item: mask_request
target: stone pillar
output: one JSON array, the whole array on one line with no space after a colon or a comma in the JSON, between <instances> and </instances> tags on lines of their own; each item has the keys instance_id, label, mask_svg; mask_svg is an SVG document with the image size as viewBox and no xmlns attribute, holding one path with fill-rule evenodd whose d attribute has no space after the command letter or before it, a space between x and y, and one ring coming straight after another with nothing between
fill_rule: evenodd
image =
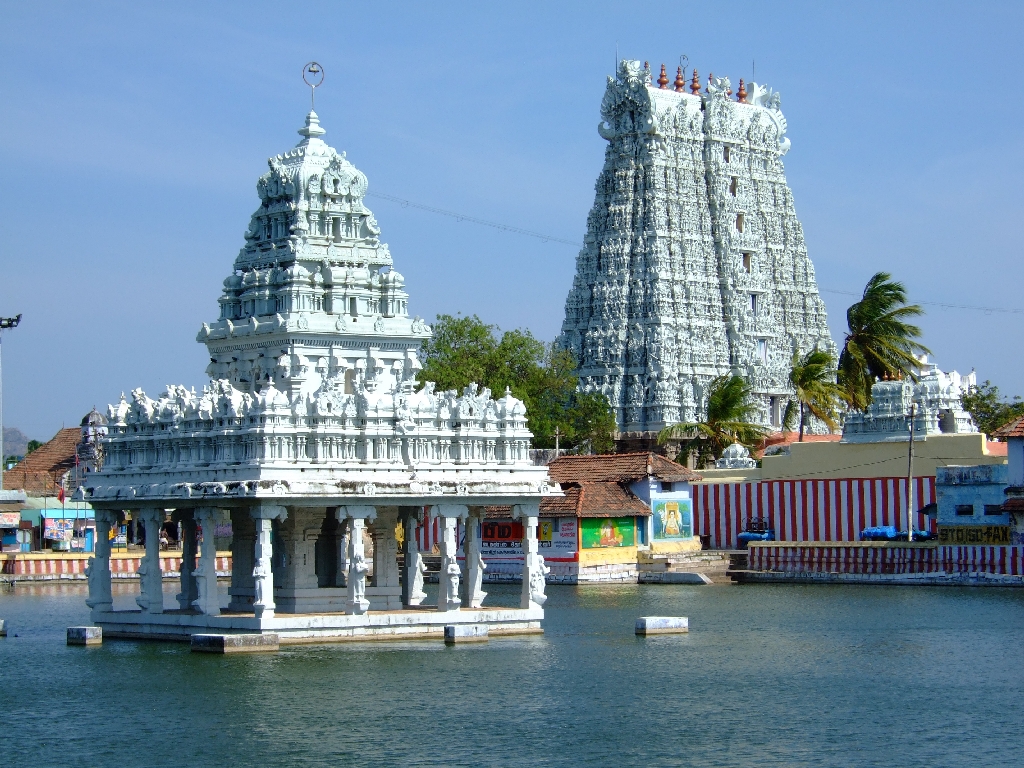
<instances>
[{"instance_id":1,"label":"stone pillar","mask_svg":"<svg viewBox=\"0 0 1024 768\"><path fill-rule=\"evenodd\" d=\"M481 532L484 509L478 507L473 509L465 523L466 533L464 546L466 562L467 577L466 577L464 606L468 608L480 608L487 594L482 589L483 571L487 568L481 553Z\"/></svg>"},{"instance_id":2,"label":"stone pillar","mask_svg":"<svg viewBox=\"0 0 1024 768\"><path fill-rule=\"evenodd\" d=\"M339 530L337 539L338 555L338 565L336 573L335 587L347 587L350 562L349 557L350 527L348 519L341 520L339 516ZM337 518L339 513L336 508L335 514Z\"/></svg>"},{"instance_id":3,"label":"stone pillar","mask_svg":"<svg viewBox=\"0 0 1024 768\"><path fill-rule=\"evenodd\" d=\"M216 616L220 614L219 601L217 591L216 556L215 530L219 514L217 509L210 507L200 507L195 512L195 517L202 529L202 540L198 567L193 573L197 586L197 596L192 604L203 614Z\"/></svg>"},{"instance_id":4,"label":"stone pillar","mask_svg":"<svg viewBox=\"0 0 1024 768\"><path fill-rule=\"evenodd\" d=\"M291 508L289 512L287 523L280 526L281 542L284 553L284 562L277 588L289 590L317 589L318 585L315 568L316 560L316 541L320 533L324 509L304 508Z\"/></svg>"},{"instance_id":5,"label":"stone pillar","mask_svg":"<svg viewBox=\"0 0 1024 768\"><path fill-rule=\"evenodd\" d=\"M347 578L348 598L346 608L347 614L364 614L369 607L369 602L366 598L366 574L370 567L366 564L363 537L366 521L376 518L376 508L371 506L345 506L337 508L338 521L347 518L349 523L348 573Z\"/></svg>"},{"instance_id":6,"label":"stone pillar","mask_svg":"<svg viewBox=\"0 0 1024 768\"><path fill-rule=\"evenodd\" d=\"M523 527L523 536L522 547L524 555L521 604L521 608L541 608L546 600L545 587L545 578L550 570L544 563L544 559L539 553L536 533L539 513L539 504L513 506L513 517L521 520Z\"/></svg>"},{"instance_id":7,"label":"stone pillar","mask_svg":"<svg viewBox=\"0 0 1024 768\"><path fill-rule=\"evenodd\" d=\"M400 576L397 564L398 544L395 532L398 521L397 508L384 508L379 511L372 527L372 535L374 544L373 561L374 587L378 588L389 587L396 588L400 587Z\"/></svg>"},{"instance_id":8,"label":"stone pillar","mask_svg":"<svg viewBox=\"0 0 1024 768\"><path fill-rule=\"evenodd\" d=\"M144 613L163 613L162 574L159 551L160 539L160 530L166 514L162 508L146 508L139 511L138 516L145 526L145 543L146 553L139 567L140 587L140 596L135 600Z\"/></svg>"},{"instance_id":9,"label":"stone pillar","mask_svg":"<svg viewBox=\"0 0 1024 768\"><path fill-rule=\"evenodd\" d=\"M461 577L461 571L457 558L458 545L457 538L457 524L459 519L465 520L468 516L468 508L464 505L435 505L431 512L441 517L441 553L442 559L439 574L438 611L460 610L461 602L459 589Z\"/></svg>"},{"instance_id":10,"label":"stone pillar","mask_svg":"<svg viewBox=\"0 0 1024 768\"><path fill-rule=\"evenodd\" d=\"M182 561L180 569L180 592L175 596L181 610L191 610L194 602L199 598L198 587L193 573L196 568L197 540L197 528L194 510L178 510L172 514L172 520L180 524L182 533Z\"/></svg>"},{"instance_id":11,"label":"stone pillar","mask_svg":"<svg viewBox=\"0 0 1024 768\"><path fill-rule=\"evenodd\" d=\"M404 541L404 572L402 582L402 605L407 607L420 605L427 595L423 588L425 568L424 560L419 550L416 538L416 527L422 519L422 507L402 507L401 511L403 526L405 532Z\"/></svg>"},{"instance_id":12,"label":"stone pillar","mask_svg":"<svg viewBox=\"0 0 1024 768\"><path fill-rule=\"evenodd\" d=\"M255 524L247 508L233 508L230 513L232 526L232 568L228 610L240 612L252 611L255 587L253 575L254 568Z\"/></svg>"},{"instance_id":13,"label":"stone pillar","mask_svg":"<svg viewBox=\"0 0 1024 768\"><path fill-rule=\"evenodd\" d=\"M275 609L274 594L274 583L272 565L272 550L271 529L273 519L285 519L288 513L284 507L275 505L258 505L249 512L255 521L255 538L253 575L255 582L253 607L256 618L273 618Z\"/></svg>"},{"instance_id":14,"label":"stone pillar","mask_svg":"<svg viewBox=\"0 0 1024 768\"><path fill-rule=\"evenodd\" d=\"M96 509L95 513L96 537L94 556L89 559L87 569L89 593L86 604L96 612L107 612L112 610L112 601L110 559L111 546L109 537L111 526L117 523L118 513L113 511Z\"/></svg>"}]
</instances>

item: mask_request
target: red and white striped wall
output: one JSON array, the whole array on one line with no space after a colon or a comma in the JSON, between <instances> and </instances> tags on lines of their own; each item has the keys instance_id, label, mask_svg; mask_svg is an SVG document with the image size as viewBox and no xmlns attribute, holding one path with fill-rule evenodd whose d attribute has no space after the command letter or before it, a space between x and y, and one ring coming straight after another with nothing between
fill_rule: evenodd
<instances>
[{"instance_id":1,"label":"red and white striped wall","mask_svg":"<svg viewBox=\"0 0 1024 768\"><path fill-rule=\"evenodd\" d=\"M15 576L25 580L86 579L86 567L91 555L63 555L43 556L36 554L11 554L3 557L2 574ZM112 578L135 578L142 560L142 556L112 554L109 562ZM166 578L177 578L180 574L182 559L180 555L160 555L160 569ZM232 556L217 555L215 563L218 576L229 576L232 568Z\"/></svg>"},{"instance_id":2,"label":"red and white striped wall","mask_svg":"<svg viewBox=\"0 0 1024 768\"><path fill-rule=\"evenodd\" d=\"M421 553L430 553L433 549L435 545L439 546L442 540L442 532L441 517L428 518L424 522L417 525L415 530L417 546Z\"/></svg>"},{"instance_id":3,"label":"red and white striped wall","mask_svg":"<svg viewBox=\"0 0 1024 768\"><path fill-rule=\"evenodd\" d=\"M768 520L778 541L858 541L860 531L868 527L893 525L900 529L906 529L906 478L775 480L746 483L701 484L693 486L696 535L709 536L711 549L737 549L737 535L745 530L749 519L760 517ZM918 509L935 501L935 480L934 476L915 478L914 507ZM920 529L933 529L935 524L922 514L917 514L915 524Z\"/></svg>"},{"instance_id":4,"label":"red and white striped wall","mask_svg":"<svg viewBox=\"0 0 1024 768\"><path fill-rule=\"evenodd\" d=\"M808 543L763 543L757 542L748 547L748 570L793 573L888 574L923 574L932 573L963 574L980 573L1019 576L1024 575L1024 547L986 546L901 546L889 544L853 544L832 546Z\"/></svg>"}]
</instances>

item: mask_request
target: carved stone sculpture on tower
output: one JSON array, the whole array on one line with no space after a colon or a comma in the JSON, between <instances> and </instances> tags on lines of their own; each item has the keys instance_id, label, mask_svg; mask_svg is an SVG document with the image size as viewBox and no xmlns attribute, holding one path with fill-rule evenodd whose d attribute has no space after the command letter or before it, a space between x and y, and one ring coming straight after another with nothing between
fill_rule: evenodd
<instances>
[{"instance_id":1,"label":"carved stone sculpture on tower","mask_svg":"<svg viewBox=\"0 0 1024 768\"><path fill-rule=\"evenodd\" d=\"M787 377L793 352L834 348L781 159L790 148L779 96L762 85L750 83L746 102L730 100L731 84L727 78L713 78L704 94L652 87L649 71L636 61L621 61L616 77L608 77L598 130L608 145L567 305L559 345L575 354L582 389L607 394L621 432L651 434L672 423L698 421L704 414L708 383L717 376L737 372L753 385L763 425L780 427L784 400L793 393Z\"/></svg>"}]
</instances>

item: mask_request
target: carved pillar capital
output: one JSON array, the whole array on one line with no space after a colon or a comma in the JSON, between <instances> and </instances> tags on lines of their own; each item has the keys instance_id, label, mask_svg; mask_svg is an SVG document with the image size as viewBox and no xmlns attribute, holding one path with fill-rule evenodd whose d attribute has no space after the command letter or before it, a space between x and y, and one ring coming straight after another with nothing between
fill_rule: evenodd
<instances>
[{"instance_id":1,"label":"carved pillar capital","mask_svg":"<svg viewBox=\"0 0 1024 768\"><path fill-rule=\"evenodd\" d=\"M287 508L281 505L259 504L250 508L250 516L258 520L270 520L277 519L284 522L288 515Z\"/></svg>"},{"instance_id":2,"label":"carved pillar capital","mask_svg":"<svg viewBox=\"0 0 1024 768\"><path fill-rule=\"evenodd\" d=\"M535 518L539 516L539 502L534 503L520 504L513 505L511 514L513 519L517 519L533 517Z\"/></svg>"},{"instance_id":3,"label":"carved pillar capital","mask_svg":"<svg viewBox=\"0 0 1024 768\"><path fill-rule=\"evenodd\" d=\"M453 518L464 520L469 516L469 506L458 504L438 504L432 506L430 513L432 517Z\"/></svg>"},{"instance_id":4,"label":"carved pillar capital","mask_svg":"<svg viewBox=\"0 0 1024 768\"><path fill-rule=\"evenodd\" d=\"M373 521L377 515L377 510L375 506L363 505L348 505L337 507L335 513L339 522L349 518L354 519L360 519L366 521Z\"/></svg>"}]
</instances>

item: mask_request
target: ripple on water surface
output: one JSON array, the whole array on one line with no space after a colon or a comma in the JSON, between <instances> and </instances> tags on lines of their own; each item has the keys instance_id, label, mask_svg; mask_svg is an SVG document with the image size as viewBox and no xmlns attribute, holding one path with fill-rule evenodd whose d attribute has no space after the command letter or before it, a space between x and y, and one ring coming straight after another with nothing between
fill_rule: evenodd
<instances>
[{"instance_id":1,"label":"ripple on water surface","mask_svg":"<svg viewBox=\"0 0 1024 768\"><path fill-rule=\"evenodd\" d=\"M1019 649L1024 630L1024 591L987 589L796 586L612 586L550 587L545 635L447 649L440 641L288 647L279 654L229 657L191 654L185 644L108 641L99 649L69 648L63 643L66 626L88 623L83 586L28 586L0 595L0 617L7 619L12 636L0 641L4 711L4 757L10 765L182 766L321 765L748 766L895 765L910 766L1017 765L1024 747L1017 705L1024 681ZM637 615L689 615L690 635L636 638L632 631ZM514 604L519 586L488 585L489 602ZM118 606L131 604L131 586L119 585Z\"/></svg>"}]
</instances>

